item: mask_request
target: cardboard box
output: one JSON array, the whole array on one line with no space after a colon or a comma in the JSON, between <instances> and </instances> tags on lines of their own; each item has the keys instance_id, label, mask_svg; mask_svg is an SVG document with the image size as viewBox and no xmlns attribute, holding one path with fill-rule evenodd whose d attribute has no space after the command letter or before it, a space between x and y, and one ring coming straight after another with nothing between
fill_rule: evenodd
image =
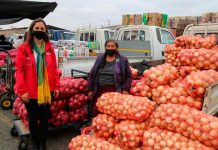
<instances>
[{"instance_id":1,"label":"cardboard box","mask_svg":"<svg viewBox=\"0 0 218 150\"><path fill-rule=\"evenodd\" d=\"M153 26L161 26L162 20L162 14L158 13L148 13L147 18L147 24Z\"/></svg>"},{"instance_id":2,"label":"cardboard box","mask_svg":"<svg viewBox=\"0 0 218 150\"><path fill-rule=\"evenodd\" d=\"M203 21L201 22L205 23L212 22L210 23L215 23L216 21L216 17L217 13L211 12L207 13L202 14Z\"/></svg>"},{"instance_id":3,"label":"cardboard box","mask_svg":"<svg viewBox=\"0 0 218 150\"><path fill-rule=\"evenodd\" d=\"M122 15L122 25L128 25L129 23L128 15Z\"/></svg>"},{"instance_id":4,"label":"cardboard box","mask_svg":"<svg viewBox=\"0 0 218 150\"><path fill-rule=\"evenodd\" d=\"M128 14L126 15L122 15L122 25L141 25L142 23L142 15L140 14Z\"/></svg>"},{"instance_id":5,"label":"cardboard box","mask_svg":"<svg viewBox=\"0 0 218 150\"><path fill-rule=\"evenodd\" d=\"M142 23L142 15L140 14L135 14L134 17L134 25L141 25Z\"/></svg>"}]
</instances>

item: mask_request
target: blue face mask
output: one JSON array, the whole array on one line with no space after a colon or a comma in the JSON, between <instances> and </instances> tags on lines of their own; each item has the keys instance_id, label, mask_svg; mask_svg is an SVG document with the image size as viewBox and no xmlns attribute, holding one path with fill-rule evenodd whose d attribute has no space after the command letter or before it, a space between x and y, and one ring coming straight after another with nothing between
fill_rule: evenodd
<instances>
[{"instance_id":1,"label":"blue face mask","mask_svg":"<svg viewBox=\"0 0 218 150\"><path fill-rule=\"evenodd\" d=\"M105 52L108 56L112 56L116 54L116 50L114 49L106 49L106 52Z\"/></svg>"}]
</instances>

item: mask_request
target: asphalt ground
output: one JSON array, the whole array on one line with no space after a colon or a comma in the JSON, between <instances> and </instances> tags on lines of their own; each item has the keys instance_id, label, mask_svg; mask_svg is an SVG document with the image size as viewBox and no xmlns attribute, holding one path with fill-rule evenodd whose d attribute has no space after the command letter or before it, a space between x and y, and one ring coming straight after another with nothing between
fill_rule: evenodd
<instances>
[{"instance_id":1,"label":"asphalt ground","mask_svg":"<svg viewBox=\"0 0 218 150\"><path fill-rule=\"evenodd\" d=\"M0 107L0 150L17 150L21 139L19 136L13 137L10 133L11 129L14 125L13 120L17 117L12 114L12 110L2 110ZM73 137L79 134L79 129L72 126L72 127L67 128L60 130L56 130L48 133L47 144L47 150L66 150L68 149L68 145L70 141L72 138ZM30 136L26 136L28 139L28 149L31 150L32 148L32 140Z\"/></svg>"}]
</instances>

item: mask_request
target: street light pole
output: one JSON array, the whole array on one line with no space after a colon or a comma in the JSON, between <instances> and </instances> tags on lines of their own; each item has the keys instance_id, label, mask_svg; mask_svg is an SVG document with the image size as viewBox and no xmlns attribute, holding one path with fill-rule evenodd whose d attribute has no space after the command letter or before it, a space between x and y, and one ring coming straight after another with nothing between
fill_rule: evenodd
<instances>
[{"instance_id":1,"label":"street light pole","mask_svg":"<svg viewBox=\"0 0 218 150\"><path fill-rule=\"evenodd\" d=\"M108 19L107 21L110 27L110 20Z\"/></svg>"}]
</instances>

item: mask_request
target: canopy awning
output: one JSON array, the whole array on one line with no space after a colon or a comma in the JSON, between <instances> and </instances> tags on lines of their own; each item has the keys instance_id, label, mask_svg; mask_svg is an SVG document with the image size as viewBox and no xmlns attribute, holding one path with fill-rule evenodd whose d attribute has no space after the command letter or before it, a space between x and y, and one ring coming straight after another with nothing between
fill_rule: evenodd
<instances>
[{"instance_id":1,"label":"canopy awning","mask_svg":"<svg viewBox=\"0 0 218 150\"><path fill-rule=\"evenodd\" d=\"M56 2L44 2L32 1L14 0L0 0L0 25L4 25L14 23L26 18L33 20L40 17L43 18L46 16L56 8L57 4Z\"/></svg>"}]
</instances>

